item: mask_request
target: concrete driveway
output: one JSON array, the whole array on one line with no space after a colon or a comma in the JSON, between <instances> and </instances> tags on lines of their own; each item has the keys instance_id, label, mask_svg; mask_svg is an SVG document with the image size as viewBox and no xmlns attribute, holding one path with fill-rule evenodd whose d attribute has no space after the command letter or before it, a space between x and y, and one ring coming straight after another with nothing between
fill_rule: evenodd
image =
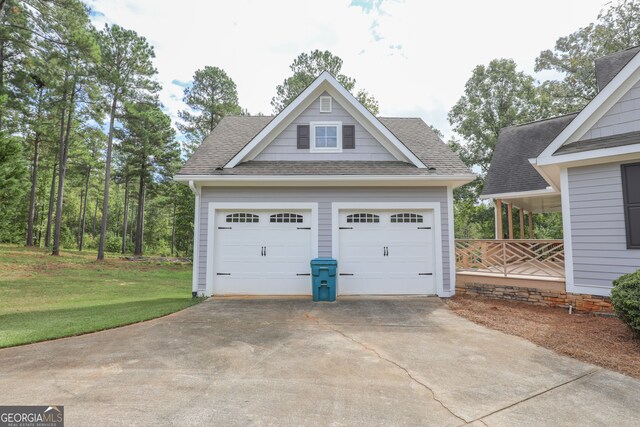
<instances>
[{"instance_id":1,"label":"concrete driveway","mask_svg":"<svg viewBox=\"0 0 640 427\"><path fill-rule=\"evenodd\" d=\"M550 425L636 425L640 416L640 381L564 357L520 339L478 326L451 313L438 298L343 298L336 304L315 304L305 299L214 299L162 319L90 335L0 350L0 404L64 404L67 425L367 425L503 426Z\"/></svg>"}]
</instances>

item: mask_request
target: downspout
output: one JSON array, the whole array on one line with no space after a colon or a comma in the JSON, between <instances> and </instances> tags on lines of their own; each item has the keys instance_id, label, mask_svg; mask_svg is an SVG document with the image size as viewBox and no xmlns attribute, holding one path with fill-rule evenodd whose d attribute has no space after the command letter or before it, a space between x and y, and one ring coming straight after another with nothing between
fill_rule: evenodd
<instances>
[{"instance_id":1,"label":"downspout","mask_svg":"<svg viewBox=\"0 0 640 427\"><path fill-rule=\"evenodd\" d=\"M200 230L200 197L201 193L199 188L195 184L193 180L189 180L189 187L195 195L194 229L193 252L193 256L192 291L192 297L197 297L198 295L199 262Z\"/></svg>"}]
</instances>

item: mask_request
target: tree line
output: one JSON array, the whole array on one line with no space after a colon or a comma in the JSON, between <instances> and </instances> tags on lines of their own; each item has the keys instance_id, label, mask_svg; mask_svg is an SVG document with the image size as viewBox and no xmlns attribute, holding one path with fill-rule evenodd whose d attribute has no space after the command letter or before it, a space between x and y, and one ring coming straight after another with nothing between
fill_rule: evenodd
<instances>
[{"instance_id":1,"label":"tree line","mask_svg":"<svg viewBox=\"0 0 640 427\"><path fill-rule=\"evenodd\" d=\"M175 124L183 138L179 141L171 120L157 97L161 88L153 62L154 50L144 37L131 30L113 24L97 30L91 23L89 8L79 0L0 0L0 183L0 241L50 248L52 255L59 255L61 248L97 250L97 260L103 260L106 252L142 254L146 252L165 255L190 255L192 251L194 202L190 189L172 181L173 174L226 114L249 114L239 106L236 85L223 69L209 66L195 72L192 83L184 90L185 109L178 113L180 121ZM285 107L313 78L324 62L349 90L355 86L355 79L339 74L343 61L327 52L315 51L297 58L293 74L280 85L272 102L276 111ZM376 112L378 103L365 90L356 94Z\"/></svg>"},{"instance_id":2,"label":"tree line","mask_svg":"<svg viewBox=\"0 0 640 427\"><path fill-rule=\"evenodd\" d=\"M157 97L161 89L153 63L155 50L142 35L114 24L97 30L90 22L90 9L79 0L0 0L0 201L0 242L10 242L49 248L57 256L61 248L97 250L99 260L108 252L189 256L192 250L194 203L190 188L172 181L173 174L225 115L250 114L239 105L236 85L223 69L211 66L196 71L184 94L185 109L178 113L179 121L173 124ZM481 173L476 181L455 191L456 238L493 238L493 208L478 200L500 128L578 110L597 94L593 59L640 43L640 7L636 0L625 0L608 4L593 23L557 41L554 49L543 51L536 60L536 71L553 70L562 73L563 79L540 82L520 70L512 59L497 59L474 69L461 97L448 114L455 136L448 143L468 165ZM271 104L276 114L283 109L321 72L327 69L373 113L378 114L378 101L364 89L355 90L357 80L341 73L343 60L329 51L316 50L298 55L290 66L291 74L277 86ZM536 237L551 238L561 235L561 217L551 214L538 217Z\"/></svg>"},{"instance_id":3,"label":"tree line","mask_svg":"<svg viewBox=\"0 0 640 427\"><path fill-rule=\"evenodd\" d=\"M595 21L556 41L554 48L542 51L535 60L535 71L556 71L562 78L541 82L517 68L517 64L511 59L495 59L486 64L475 67L461 97L449 112L448 119L456 135L449 142L449 146L458 153L465 163L479 173L479 177L473 182L454 191L455 200L456 238L494 238L493 207L479 201L483 186L498 136L501 128L579 111L598 94L594 62L597 58L629 48L640 45L640 3L636 0L621 0L607 3ZM560 213L536 215L535 238L562 238L562 222ZM517 218L518 213L514 208L513 217L517 235L519 222Z\"/></svg>"}]
</instances>

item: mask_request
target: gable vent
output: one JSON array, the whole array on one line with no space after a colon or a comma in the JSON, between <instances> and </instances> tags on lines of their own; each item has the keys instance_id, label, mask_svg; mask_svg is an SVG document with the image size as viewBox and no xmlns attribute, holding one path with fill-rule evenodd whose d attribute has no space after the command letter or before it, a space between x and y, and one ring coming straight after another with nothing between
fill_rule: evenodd
<instances>
[{"instance_id":1,"label":"gable vent","mask_svg":"<svg viewBox=\"0 0 640 427\"><path fill-rule=\"evenodd\" d=\"M320 99L320 112L323 113L330 113L332 110L332 98L329 96L321 96Z\"/></svg>"}]
</instances>

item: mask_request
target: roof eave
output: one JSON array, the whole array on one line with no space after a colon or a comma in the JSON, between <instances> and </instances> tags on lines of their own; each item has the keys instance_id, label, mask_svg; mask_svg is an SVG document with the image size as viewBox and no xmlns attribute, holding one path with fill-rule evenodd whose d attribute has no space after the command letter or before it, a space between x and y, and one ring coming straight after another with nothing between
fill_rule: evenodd
<instances>
[{"instance_id":1,"label":"roof eave","mask_svg":"<svg viewBox=\"0 0 640 427\"><path fill-rule=\"evenodd\" d=\"M193 180L197 185L216 186L345 186L395 186L399 185L416 186L445 186L455 188L473 181L477 175L469 174L462 174L458 175L442 175L438 176L412 175L328 175L324 176L312 175L175 175L174 181L186 183Z\"/></svg>"}]
</instances>

